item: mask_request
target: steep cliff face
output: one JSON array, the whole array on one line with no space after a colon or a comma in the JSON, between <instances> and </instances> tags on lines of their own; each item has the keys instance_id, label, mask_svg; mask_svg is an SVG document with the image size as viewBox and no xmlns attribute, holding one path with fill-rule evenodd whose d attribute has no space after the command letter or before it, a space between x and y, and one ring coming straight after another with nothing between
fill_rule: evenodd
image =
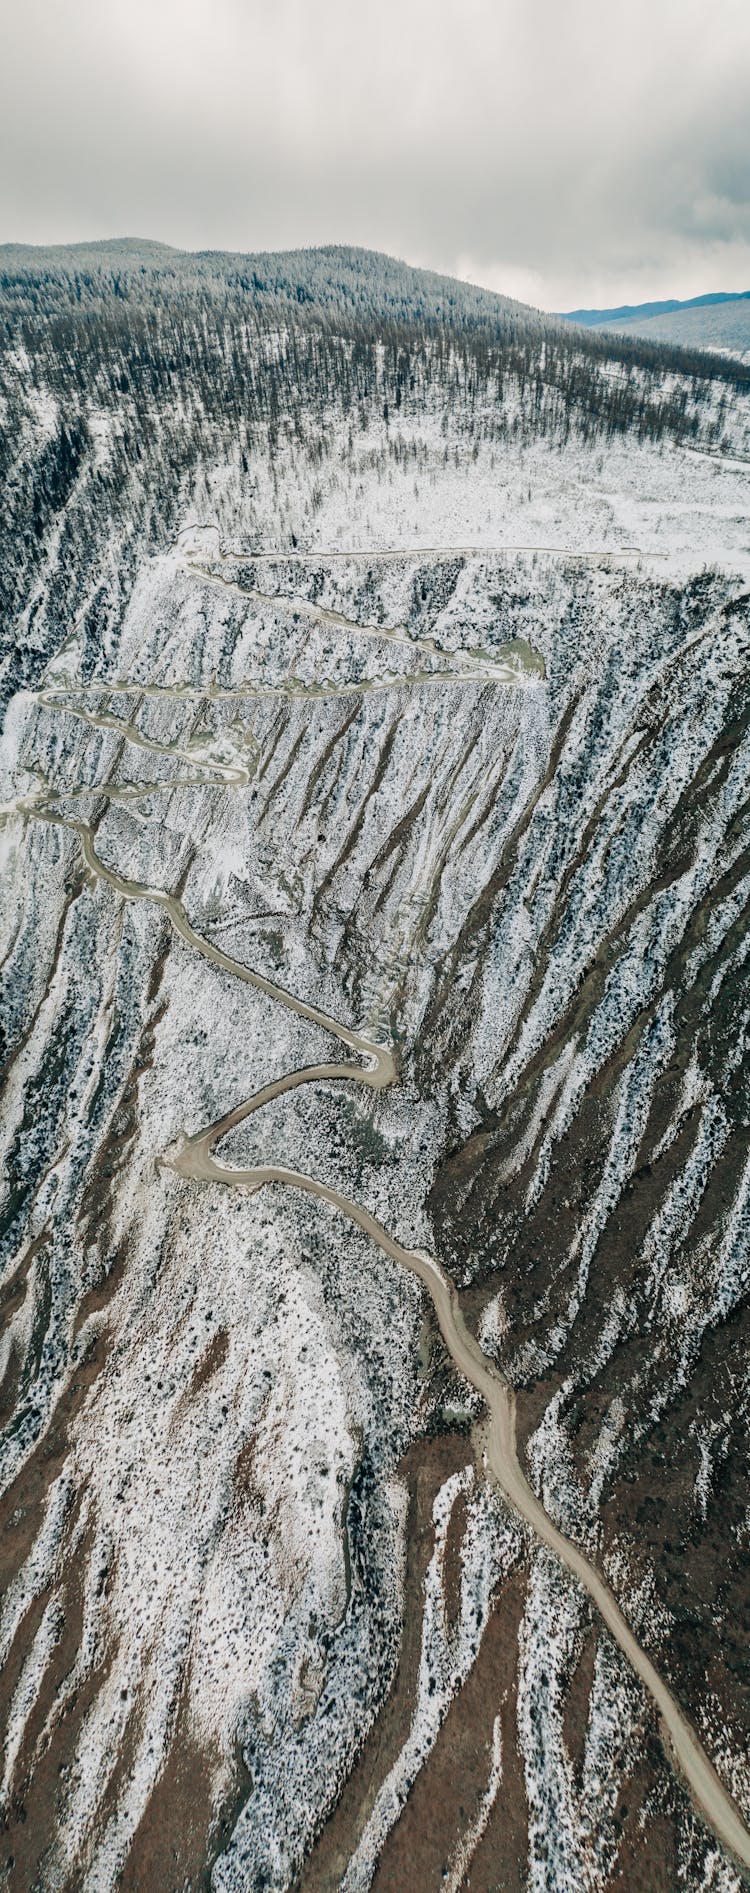
<instances>
[{"instance_id":1,"label":"steep cliff face","mask_svg":"<svg viewBox=\"0 0 750 1893\"><path fill-rule=\"evenodd\" d=\"M486 1357L516 1391L519 1459L548 1516L601 1572L745 1817L750 1818L746 1675L748 1158L747 813L750 779L745 474L678 449L455 445L429 406L399 437L372 419L354 447L334 417L327 460L293 449L203 467L172 542L137 546L109 569L98 514L91 582L72 624L38 576L45 631L9 703L3 740L3 1405L1 1670L5 1881L19 1887L409 1888L740 1888L742 1875L672 1766L650 1697L591 1603L489 1476L482 1399L453 1363L422 1285L365 1224L440 1264ZM187 1161L213 1126L223 1182ZM76 472L58 502L64 532L72 529Z\"/></svg>"}]
</instances>

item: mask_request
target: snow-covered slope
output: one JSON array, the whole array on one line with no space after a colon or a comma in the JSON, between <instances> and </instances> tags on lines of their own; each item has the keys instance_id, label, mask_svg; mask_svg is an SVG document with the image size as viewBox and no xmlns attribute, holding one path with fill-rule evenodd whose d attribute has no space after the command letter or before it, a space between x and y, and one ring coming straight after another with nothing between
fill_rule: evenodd
<instances>
[{"instance_id":1,"label":"snow-covered slope","mask_svg":"<svg viewBox=\"0 0 750 1893\"><path fill-rule=\"evenodd\" d=\"M206 433L163 506L152 485L175 423L155 428L119 487L117 419L90 402L82 455L20 563L14 634L24 642L2 737L3 1111L2 1779L7 1884L18 1888L414 1889L740 1888L744 1875L673 1764L650 1695L592 1604L496 1481L480 1394L456 1368L411 1257L430 1256L457 1288L462 1320L515 1396L519 1462L549 1518L603 1577L746 1822L750 1818L745 1657L748 1190L747 821L749 786L747 422L739 389L709 385L697 435L546 431L521 383L476 382L451 351L421 385L376 356L377 384L294 425ZM24 425L60 441L54 389ZM225 1181L212 1180L201 1137L212 1128ZM34 493L33 455L15 474Z\"/></svg>"}]
</instances>

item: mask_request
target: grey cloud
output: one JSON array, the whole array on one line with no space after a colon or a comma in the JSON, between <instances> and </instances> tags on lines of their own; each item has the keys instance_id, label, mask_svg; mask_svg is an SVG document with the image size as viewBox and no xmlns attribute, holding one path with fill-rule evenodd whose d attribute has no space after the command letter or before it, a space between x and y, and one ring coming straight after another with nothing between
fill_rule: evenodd
<instances>
[{"instance_id":1,"label":"grey cloud","mask_svg":"<svg viewBox=\"0 0 750 1893\"><path fill-rule=\"evenodd\" d=\"M30 0L10 21L0 85L0 240L62 241L90 235L142 234L190 247L260 248L332 241L364 242L440 268L456 269L551 305L597 298L750 286L750 11L741 0L714 0L710 22L702 0L633 0L626 13L584 0L382 0L355 6L336 0L131 0L126 10L112 0Z\"/></svg>"}]
</instances>

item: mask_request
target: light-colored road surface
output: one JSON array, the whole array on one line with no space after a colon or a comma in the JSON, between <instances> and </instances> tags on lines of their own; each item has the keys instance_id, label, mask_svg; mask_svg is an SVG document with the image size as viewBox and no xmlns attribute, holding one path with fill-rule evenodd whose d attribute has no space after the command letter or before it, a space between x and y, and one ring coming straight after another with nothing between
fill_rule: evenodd
<instances>
[{"instance_id":1,"label":"light-colored road surface","mask_svg":"<svg viewBox=\"0 0 750 1893\"><path fill-rule=\"evenodd\" d=\"M165 1153L164 1162L189 1181L253 1191L274 1184L309 1192L363 1230L384 1253L416 1276L431 1297L444 1341L455 1365L480 1394L489 1412L484 1459L489 1475L541 1543L548 1547L584 1588L657 1707L672 1750L696 1804L721 1842L750 1870L750 1833L681 1708L633 1633L605 1580L586 1556L556 1528L533 1491L520 1465L516 1443L514 1393L466 1326L457 1293L435 1259L422 1250L403 1247L367 1209L314 1178L277 1165L241 1169L225 1168L214 1156L215 1147L227 1133L273 1099L306 1083L348 1079L378 1090L395 1081L396 1067L392 1050L344 1026L322 1010L303 1001L202 938L194 929L179 897L123 877L98 856L89 825L48 808L28 808L30 816L75 831L89 871L126 900L152 902L163 908L181 939L210 962L323 1029L360 1061L321 1063L269 1083L215 1123Z\"/></svg>"},{"instance_id":2,"label":"light-colored road surface","mask_svg":"<svg viewBox=\"0 0 750 1893\"><path fill-rule=\"evenodd\" d=\"M223 561L240 564L261 561L265 563L307 563L344 561L350 559L365 559L371 563L394 562L400 559L476 556L501 557L507 554L539 554L605 562L622 558L666 558L666 552L633 546L586 548L525 543L414 545L376 549L364 547L340 548L318 548L314 547L271 550L267 548L215 555ZM190 524L181 531L177 542L191 533L202 532L219 533L213 521Z\"/></svg>"},{"instance_id":3,"label":"light-colored road surface","mask_svg":"<svg viewBox=\"0 0 750 1893\"><path fill-rule=\"evenodd\" d=\"M187 569L205 582L220 586L265 607L287 610L294 616L302 615L350 634L392 643L416 652L422 651L451 666L451 681L468 680L479 676L505 684L521 681L525 673L535 677L544 675L543 660L526 640L514 640L512 657L504 657L501 649L494 657L490 652L468 649L450 650L436 643L434 639L411 633L406 626L354 620L338 610L325 606L300 594L292 595L283 592L265 593L254 586L246 587L235 578L227 578L189 558L185 562ZM419 673L415 681L434 681L436 673ZM348 554L325 554L327 560L349 558ZM237 564L236 559L217 555L220 563ZM355 690L360 686L352 684L340 688ZM381 554L380 558L393 558L396 554Z\"/></svg>"}]
</instances>

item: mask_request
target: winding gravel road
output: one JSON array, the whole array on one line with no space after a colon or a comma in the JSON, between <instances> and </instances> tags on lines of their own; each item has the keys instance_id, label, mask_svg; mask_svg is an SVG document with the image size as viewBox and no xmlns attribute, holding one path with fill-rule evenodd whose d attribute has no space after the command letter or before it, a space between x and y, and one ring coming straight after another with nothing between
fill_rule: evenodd
<instances>
[{"instance_id":1,"label":"winding gravel road","mask_svg":"<svg viewBox=\"0 0 750 1893\"><path fill-rule=\"evenodd\" d=\"M126 878L101 860L88 822L63 815L57 807L25 804L26 815L76 833L89 871L125 900L151 902L163 908L179 938L208 961L324 1030L358 1060L322 1063L293 1072L265 1086L214 1123L165 1152L162 1161L188 1181L253 1191L274 1184L307 1192L362 1229L385 1254L417 1277L431 1297L444 1342L455 1365L482 1397L490 1418L483 1435L483 1457L487 1474L538 1539L551 1550L588 1593L606 1625L654 1701L675 1759L699 1809L721 1842L750 1871L750 1834L734 1801L723 1786L688 1719L629 1626L610 1588L590 1560L555 1527L527 1480L517 1452L514 1391L483 1351L465 1323L458 1294L434 1258L422 1250L403 1247L367 1209L311 1176L276 1165L239 1169L223 1167L213 1153L226 1134L276 1097L307 1084L330 1080L356 1082L377 1090L396 1082L396 1064L392 1049L354 1031L231 956L196 932L178 896Z\"/></svg>"}]
</instances>

